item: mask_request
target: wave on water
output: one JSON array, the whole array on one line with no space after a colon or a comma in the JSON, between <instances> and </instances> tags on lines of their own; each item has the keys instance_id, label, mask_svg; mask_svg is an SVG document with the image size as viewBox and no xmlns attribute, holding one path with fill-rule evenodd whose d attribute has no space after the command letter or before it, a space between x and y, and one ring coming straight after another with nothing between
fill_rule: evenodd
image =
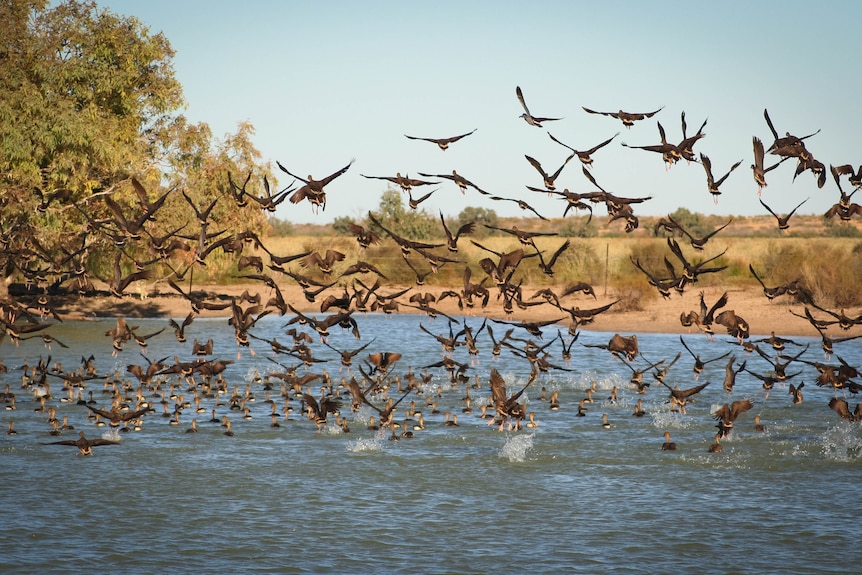
<instances>
[{"instance_id":1,"label":"wave on water","mask_svg":"<svg viewBox=\"0 0 862 575\"><path fill-rule=\"evenodd\" d=\"M498 453L499 457L507 460L512 463L522 463L526 461L528 452L533 446L533 441L534 433L527 435L513 435L508 438Z\"/></svg>"},{"instance_id":2,"label":"wave on water","mask_svg":"<svg viewBox=\"0 0 862 575\"><path fill-rule=\"evenodd\" d=\"M862 459L862 434L860 434L860 426L849 423L841 423L825 431L820 438L822 454L828 459L838 461L852 462Z\"/></svg>"}]
</instances>

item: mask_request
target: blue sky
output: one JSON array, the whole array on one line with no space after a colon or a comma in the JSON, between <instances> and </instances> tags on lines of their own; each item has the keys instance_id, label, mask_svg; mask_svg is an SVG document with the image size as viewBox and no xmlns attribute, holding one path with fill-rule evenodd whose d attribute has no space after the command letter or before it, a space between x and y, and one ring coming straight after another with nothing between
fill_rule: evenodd
<instances>
[{"instance_id":1,"label":"blue sky","mask_svg":"<svg viewBox=\"0 0 862 575\"><path fill-rule=\"evenodd\" d=\"M805 144L823 164L862 163L854 118L862 86L855 64L862 9L858 3L748 2L691 3L675 2L406 2L400 1L328 2L112 1L99 3L117 13L138 17L153 32L164 32L176 51L174 66L189 106L184 112L192 121L206 121L219 137L246 120L256 126L255 144L267 159L280 162L295 174L323 177L356 159L350 170L327 187L327 210L314 215L309 204L283 204L276 216L290 221L325 223L338 216L358 217L377 206L386 183L359 176L457 172L498 196L524 199L549 218L563 215L564 202L527 190L525 186L542 187L541 177L523 156L532 155L551 173L565 160L567 151L550 140L547 131L577 149L589 148L620 131L615 141L595 154L592 174L603 188L619 196L653 196L634 210L642 215L663 215L682 207L712 215L764 214L752 175L752 135L770 145L772 138L762 114L767 107L778 132L801 136L822 129ZM667 172L659 154L620 146L658 144L658 120L673 143L681 140L680 113L684 110L690 134L707 118L706 136L694 148L710 156L717 178L739 159L744 162L724 183L718 205L712 203L702 166L681 161ZM781 214L810 197L798 213L822 213L838 199L832 177L822 190L808 171L793 181L794 160L769 173L762 199ZM506 217L525 214L515 204L491 201L474 192L463 197L454 184L443 179L439 190L421 207L454 216L468 205L487 207ZM584 113L582 106L603 111L663 111L626 131L617 119ZM582 192L593 190L575 159L563 171L556 186ZM533 115L564 118L540 129L524 123L514 89L520 85ZM478 130L443 152L432 143L409 140L403 136L446 137Z\"/></svg>"}]
</instances>

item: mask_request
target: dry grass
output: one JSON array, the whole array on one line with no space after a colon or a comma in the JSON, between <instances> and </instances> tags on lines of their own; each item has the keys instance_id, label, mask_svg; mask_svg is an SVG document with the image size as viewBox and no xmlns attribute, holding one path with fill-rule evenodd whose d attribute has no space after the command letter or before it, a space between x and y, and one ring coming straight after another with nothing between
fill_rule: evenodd
<instances>
[{"instance_id":1,"label":"dry grass","mask_svg":"<svg viewBox=\"0 0 862 575\"><path fill-rule=\"evenodd\" d=\"M705 260L726 250L726 254L711 264L728 266L722 273L701 275L698 287L720 286L749 287L757 285L748 268L750 263L770 286L800 279L823 305L862 306L862 240L853 238L729 237L715 236L702 251L696 251L683 238L678 240L686 258L693 262ZM656 297L656 291L630 261L630 255L638 258L644 266L660 275L665 273L664 257L668 258L679 271L681 266L668 247L666 239L649 235L637 236L582 238L570 238L571 246L557 261L553 278L541 272L533 259L525 259L513 279L529 286L563 286L579 281L585 281L593 285L598 292L621 298L619 310L640 309L642 300ZM333 279L354 261L364 260L378 267L391 284L413 285L415 277L404 261L400 251L390 240L362 251L353 238L340 236L290 236L267 238L266 244L273 253L283 255L311 250L334 249L346 254L345 261L335 266ZM441 266L439 273L428 276L428 285L458 287L462 286L464 263L472 268L475 282L484 277L478 262L485 257L497 258L472 244L467 237L459 241L459 253L452 255L442 248L433 251L456 258L460 263ZM516 238L508 236L489 236L480 240L482 245L501 254L523 247ZM543 237L534 240L548 259L566 238L560 237ZM410 261L422 272L430 268L418 254L411 254ZM307 272L295 264L290 266L296 271Z\"/></svg>"}]
</instances>

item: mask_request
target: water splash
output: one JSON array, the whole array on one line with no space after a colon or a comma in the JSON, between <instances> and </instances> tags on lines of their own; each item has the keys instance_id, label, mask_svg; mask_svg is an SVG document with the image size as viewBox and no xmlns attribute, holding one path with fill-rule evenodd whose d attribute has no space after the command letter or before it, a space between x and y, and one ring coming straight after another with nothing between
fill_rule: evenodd
<instances>
[{"instance_id":1,"label":"water splash","mask_svg":"<svg viewBox=\"0 0 862 575\"><path fill-rule=\"evenodd\" d=\"M258 383L262 380L262 375L260 371L257 367L249 367L244 376L243 381L247 383Z\"/></svg>"},{"instance_id":2,"label":"water splash","mask_svg":"<svg viewBox=\"0 0 862 575\"><path fill-rule=\"evenodd\" d=\"M114 442L122 442L122 437L116 429L112 429L103 433L100 438Z\"/></svg>"},{"instance_id":3,"label":"water splash","mask_svg":"<svg viewBox=\"0 0 862 575\"><path fill-rule=\"evenodd\" d=\"M666 429L686 429L693 425L692 418L683 414L666 410L664 411L659 411L652 414L652 425L657 428Z\"/></svg>"},{"instance_id":4,"label":"water splash","mask_svg":"<svg viewBox=\"0 0 862 575\"><path fill-rule=\"evenodd\" d=\"M526 461L528 452L533 446L533 438L535 434L520 434L510 436L500 450L498 456L513 463L522 463Z\"/></svg>"},{"instance_id":5,"label":"water splash","mask_svg":"<svg viewBox=\"0 0 862 575\"><path fill-rule=\"evenodd\" d=\"M381 439L374 437L376 438L362 438L348 442L346 446L347 451L354 453L379 452L382 451Z\"/></svg>"},{"instance_id":6,"label":"water splash","mask_svg":"<svg viewBox=\"0 0 862 575\"><path fill-rule=\"evenodd\" d=\"M862 460L862 434L860 434L860 426L849 423L841 423L825 431L820 438L821 446L821 451L826 458L831 460L848 462Z\"/></svg>"}]
</instances>

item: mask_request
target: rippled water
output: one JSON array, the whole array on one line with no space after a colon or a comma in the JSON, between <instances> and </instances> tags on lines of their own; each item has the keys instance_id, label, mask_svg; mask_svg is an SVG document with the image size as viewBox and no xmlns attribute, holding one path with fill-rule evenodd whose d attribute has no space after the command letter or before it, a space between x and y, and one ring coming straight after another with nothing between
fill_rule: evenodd
<instances>
[{"instance_id":1,"label":"rippled water","mask_svg":"<svg viewBox=\"0 0 862 575\"><path fill-rule=\"evenodd\" d=\"M479 375L480 388L471 390L475 414L462 413L465 386L452 387L438 369L430 386L406 398L422 410L426 428L411 439L388 441L389 433L366 430L370 408L348 415L351 432L343 433L332 424L322 433L296 409L280 428L270 428L270 407L253 375L278 370L267 345L255 341L225 373L229 384L254 392L250 421L223 405L216 412L230 417L236 437L224 437L222 426L208 422L214 400L204 400L205 415L184 410L179 427L157 413L146 416L142 430L121 435L121 445L97 447L93 457L79 457L72 447L41 444L85 431L91 438L107 432L92 425L83 406L60 402L62 380L49 380L58 412L77 428L56 439L28 391L20 388L20 364L50 355L71 371L91 352L101 374L143 362L136 345L128 345L116 359L104 334L113 320L57 324L50 332L70 348L47 350L34 340L0 347L9 372L1 376L18 398L17 409L0 413L0 426L14 419L17 436L0 435L0 503L0 573L102 572L459 573L581 572L588 573L848 573L862 560L858 538L860 506L857 489L862 473L862 429L839 419L826 405L834 392L813 386L814 368L802 365L805 402L793 406L785 384L777 384L767 398L759 380L742 372L731 397L722 390L725 360L710 363L696 383L688 354L668 373L667 382L685 388L712 380L683 415L669 411L667 388L655 384L642 396L628 385L629 370L604 350L584 348L579 343L606 343L611 334L583 331L573 349L572 371L544 374L524 395L539 424L537 428L499 432L476 415L489 394L488 371L496 366L513 392L527 380L528 363L506 351L494 362L486 334L480 335L481 363L469 372ZM434 333L447 331L445 322L424 317L360 316L361 342L335 328L329 343L346 350L376 338L367 351L403 352L395 374L441 360L440 344L416 328L419 321ZM740 417L721 454L707 453L716 429L709 410L730 400L753 397L756 407ZM188 328L189 340L216 338L215 357L236 360L237 348L227 321L198 319ZM693 351L708 359L730 351L761 374L769 363L728 343L693 334L684 337ZM681 348L678 335L639 334L641 351L652 360L672 358ZM147 356L191 358L191 343L178 344L168 331L151 340ZM282 318L266 317L252 333L287 343ZM335 353L314 342L315 353L333 361L323 365L337 382L342 377ZM577 403L595 380L598 391L586 417L576 417ZM841 356L858 366L862 345L847 341L835 348ZM101 379L87 383L101 406L109 404ZM797 338L812 345L804 357L824 362L818 340ZM539 394L558 391L562 409L553 412ZM165 320L139 320L142 334L163 327ZM660 451L665 430L679 446L676 452ZM444 410L458 414L458 427L444 427ZM646 417L631 417L637 398L644 400ZM559 342L549 348L552 361L562 364ZM436 397L440 414L431 414L425 397ZM755 413L768 428L763 434L753 431ZM184 433L196 416L200 433ZM607 413L611 429L602 428L601 415ZM454 358L470 362L462 347ZM606 400L616 385L618 402ZM556 333L546 328L545 342Z\"/></svg>"}]
</instances>

